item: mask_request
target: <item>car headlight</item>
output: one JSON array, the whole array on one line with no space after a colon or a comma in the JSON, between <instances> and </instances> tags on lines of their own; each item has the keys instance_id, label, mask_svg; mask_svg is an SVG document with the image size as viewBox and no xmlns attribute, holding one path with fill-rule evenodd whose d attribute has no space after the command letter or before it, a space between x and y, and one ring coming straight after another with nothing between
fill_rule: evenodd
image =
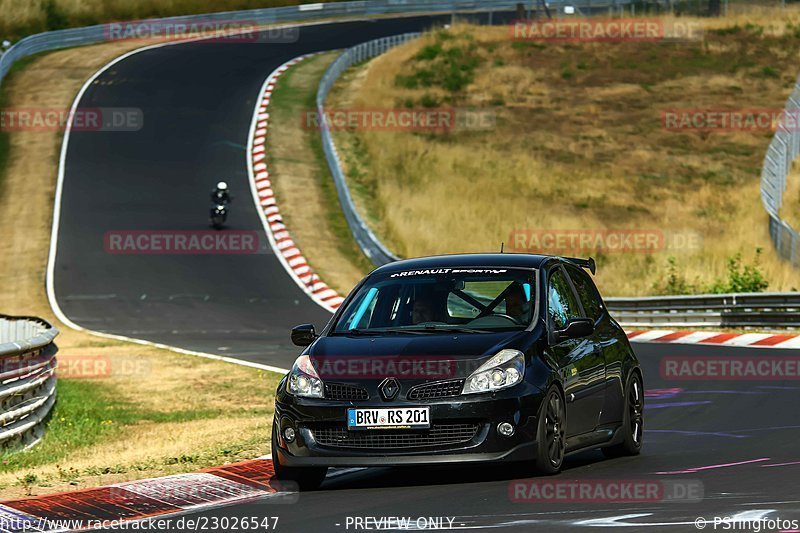
<instances>
[{"instance_id":1,"label":"car headlight","mask_svg":"<svg viewBox=\"0 0 800 533\"><path fill-rule=\"evenodd\" d=\"M288 393L302 397L323 398L323 383L313 365L312 361L308 355L300 355L293 365L286 383L286 389Z\"/></svg>"},{"instance_id":2,"label":"car headlight","mask_svg":"<svg viewBox=\"0 0 800 533\"><path fill-rule=\"evenodd\" d=\"M516 350L504 349L487 361L468 377L463 387L462 394L469 394L487 392L508 388L522 381L525 369L524 353Z\"/></svg>"}]
</instances>

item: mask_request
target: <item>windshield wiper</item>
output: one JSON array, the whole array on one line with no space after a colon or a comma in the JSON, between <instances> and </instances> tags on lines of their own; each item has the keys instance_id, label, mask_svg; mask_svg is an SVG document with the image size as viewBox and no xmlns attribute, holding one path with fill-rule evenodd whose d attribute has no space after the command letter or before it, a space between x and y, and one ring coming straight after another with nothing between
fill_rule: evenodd
<instances>
[{"instance_id":1,"label":"windshield wiper","mask_svg":"<svg viewBox=\"0 0 800 533\"><path fill-rule=\"evenodd\" d=\"M482 329L478 329L465 327L441 325L428 325L424 326L421 326L409 328L403 328L402 331L425 332L447 332L470 333L490 333L493 331Z\"/></svg>"},{"instance_id":2,"label":"windshield wiper","mask_svg":"<svg viewBox=\"0 0 800 533\"><path fill-rule=\"evenodd\" d=\"M366 336L379 336L387 334L400 334L404 333L413 334L419 334L422 332L415 330L410 331L402 329L347 329L349 330L337 331L333 333L343 335Z\"/></svg>"}]
</instances>

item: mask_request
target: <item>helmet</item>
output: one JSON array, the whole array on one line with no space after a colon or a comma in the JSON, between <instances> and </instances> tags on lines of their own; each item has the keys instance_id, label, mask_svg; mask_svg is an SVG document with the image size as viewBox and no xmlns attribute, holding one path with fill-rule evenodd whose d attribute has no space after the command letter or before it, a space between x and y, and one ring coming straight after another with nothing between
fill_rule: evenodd
<instances>
[{"instance_id":1,"label":"helmet","mask_svg":"<svg viewBox=\"0 0 800 533\"><path fill-rule=\"evenodd\" d=\"M218 190L227 190L227 183L223 181L221 181L217 183L217 186L216 186Z\"/></svg>"}]
</instances>

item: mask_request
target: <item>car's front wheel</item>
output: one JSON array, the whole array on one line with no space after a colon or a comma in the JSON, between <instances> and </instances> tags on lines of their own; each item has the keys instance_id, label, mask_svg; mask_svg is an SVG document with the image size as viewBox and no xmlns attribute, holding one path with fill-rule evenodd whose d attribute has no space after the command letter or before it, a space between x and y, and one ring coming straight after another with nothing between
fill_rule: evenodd
<instances>
[{"instance_id":1,"label":"car's front wheel","mask_svg":"<svg viewBox=\"0 0 800 533\"><path fill-rule=\"evenodd\" d=\"M641 451L643 440L643 426L644 392L641 377L637 371L632 371L625 388L625 400L623 416L623 422L621 430L624 435L624 440L616 445L601 449L606 457L616 457L638 455Z\"/></svg>"},{"instance_id":2,"label":"car's front wheel","mask_svg":"<svg viewBox=\"0 0 800 533\"><path fill-rule=\"evenodd\" d=\"M542 402L540 409L537 432L537 454L534 466L537 473L548 475L557 474L560 470L563 462L566 446L566 412L564 399L557 387L551 387L546 394Z\"/></svg>"},{"instance_id":3,"label":"car's front wheel","mask_svg":"<svg viewBox=\"0 0 800 533\"><path fill-rule=\"evenodd\" d=\"M318 489L324 480L327 473L327 467L288 467L280 464L277 451L277 423L274 422L272 432L271 451L275 478L280 481L289 481L297 484L297 488L301 491L309 491Z\"/></svg>"}]
</instances>

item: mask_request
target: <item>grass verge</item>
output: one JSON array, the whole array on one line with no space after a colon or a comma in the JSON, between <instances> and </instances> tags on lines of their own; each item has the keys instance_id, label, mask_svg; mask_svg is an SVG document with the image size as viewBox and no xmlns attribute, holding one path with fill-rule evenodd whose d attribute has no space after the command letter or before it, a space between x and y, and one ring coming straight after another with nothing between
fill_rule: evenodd
<instances>
[{"instance_id":1,"label":"grass verge","mask_svg":"<svg viewBox=\"0 0 800 533\"><path fill-rule=\"evenodd\" d=\"M283 219L292 237L316 274L341 295L347 294L372 265L362 253L353 239L339 203L338 196L323 153L318 129L307 126L308 113L315 113L315 98L320 79L328 66L339 53L333 52L312 57L291 68L278 80L270 102L270 127L267 144L267 159L270 170L270 176Z\"/></svg>"},{"instance_id":2,"label":"grass verge","mask_svg":"<svg viewBox=\"0 0 800 533\"><path fill-rule=\"evenodd\" d=\"M252 376L236 371L237 378L217 378L211 390L201 391L191 374L207 374L209 369L190 364L183 367L192 394L202 398L201 403L178 391L178 387L158 385L155 390L147 390L147 385L132 388L112 376L102 379L59 379L58 398L44 438L37 446L23 452L7 452L0 455L0 493L3 497L45 493L71 487L88 486L157 475L182 472L260 456L268 452L268 433L272 412L270 401L278 376L270 373ZM169 371L174 362L140 353L126 357L140 368L156 365L160 367L157 371L137 374L136 378L150 382ZM242 383L255 389L242 400L220 401L220 387L237 388ZM118 363L123 362L118 353L109 355L107 350L103 358ZM161 401L145 401L144 395L153 395ZM218 367L213 374L229 371ZM67 358L82 359L73 352ZM83 359L98 358L94 354Z\"/></svg>"},{"instance_id":3,"label":"grass verge","mask_svg":"<svg viewBox=\"0 0 800 533\"><path fill-rule=\"evenodd\" d=\"M15 223L6 227L0 244L0 313L41 316L60 328L58 401L43 440L28 451L0 454L0 499L9 499L189 471L268 454L273 394L279 375L134 344L104 339L70 329L58 322L49 307L44 284L61 138L61 131L23 131L6 133L1 171L3 192L0 196L0 209L15 216ZM55 52L38 56L18 65L2 85L0 96L6 108L46 108L67 110L84 81L111 59L148 43L118 42ZM110 371L76 377L69 363L99 362Z\"/></svg>"}]
</instances>

